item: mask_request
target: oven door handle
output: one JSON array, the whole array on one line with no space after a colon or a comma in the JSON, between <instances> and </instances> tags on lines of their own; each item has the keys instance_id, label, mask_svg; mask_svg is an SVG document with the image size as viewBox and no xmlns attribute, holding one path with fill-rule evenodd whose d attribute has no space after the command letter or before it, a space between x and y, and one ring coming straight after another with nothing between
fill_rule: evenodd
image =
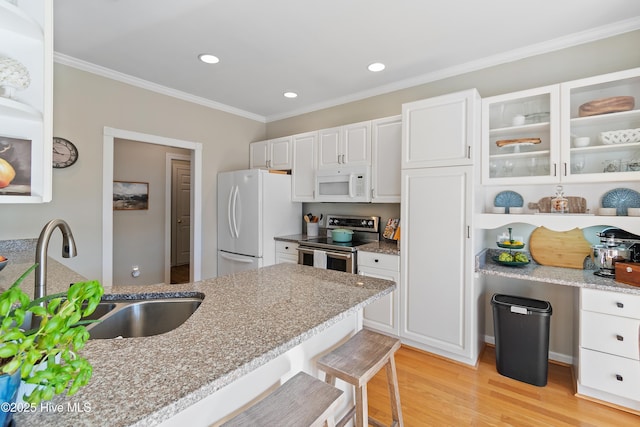
<instances>
[{"instance_id":1,"label":"oven door handle","mask_svg":"<svg viewBox=\"0 0 640 427\"><path fill-rule=\"evenodd\" d=\"M323 252L325 252L328 257L331 257L341 259L349 259L353 256L352 255L351 253L347 253L333 252L324 250ZM303 248L298 247L297 250L303 253L308 254L313 254L315 250L311 249Z\"/></svg>"}]
</instances>

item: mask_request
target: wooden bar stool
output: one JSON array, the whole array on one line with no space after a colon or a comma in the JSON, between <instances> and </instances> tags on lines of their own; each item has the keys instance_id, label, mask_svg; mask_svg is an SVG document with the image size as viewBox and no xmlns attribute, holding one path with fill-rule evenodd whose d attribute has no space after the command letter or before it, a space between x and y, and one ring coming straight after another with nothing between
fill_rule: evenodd
<instances>
[{"instance_id":1,"label":"wooden bar stool","mask_svg":"<svg viewBox=\"0 0 640 427\"><path fill-rule=\"evenodd\" d=\"M222 425L224 427L317 427L326 426L331 427L335 426L333 415L337 402L344 392L304 372L300 372L263 399Z\"/></svg>"},{"instance_id":2,"label":"wooden bar stool","mask_svg":"<svg viewBox=\"0 0 640 427\"><path fill-rule=\"evenodd\" d=\"M325 381L333 386L337 377L355 387L356 404L336 425L343 426L352 418L355 412L356 420L355 427L365 427L371 424L375 426L385 426L368 415L367 383L383 366L385 367L391 404L393 422L391 426L403 426L402 415L394 355L400 346L399 339L363 329L338 348L320 358L317 366L326 373Z\"/></svg>"}]
</instances>

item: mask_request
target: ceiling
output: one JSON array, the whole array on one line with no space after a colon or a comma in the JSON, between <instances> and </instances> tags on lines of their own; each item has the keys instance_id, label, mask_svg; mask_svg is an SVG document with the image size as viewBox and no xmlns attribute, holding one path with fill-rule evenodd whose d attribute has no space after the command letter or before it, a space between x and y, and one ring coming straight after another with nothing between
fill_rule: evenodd
<instances>
[{"instance_id":1,"label":"ceiling","mask_svg":"<svg viewBox=\"0 0 640 427\"><path fill-rule=\"evenodd\" d=\"M54 5L54 46L56 61L245 116L267 122L410 86L633 30L640 28L640 1L636 0L446 0L55 0ZM221 59L217 65L204 64L196 58L202 53L212 53ZM377 73L368 72L367 65L378 61L386 64L386 69ZM298 98L288 100L282 94L287 91L298 92Z\"/></svg>"}]
</instances>

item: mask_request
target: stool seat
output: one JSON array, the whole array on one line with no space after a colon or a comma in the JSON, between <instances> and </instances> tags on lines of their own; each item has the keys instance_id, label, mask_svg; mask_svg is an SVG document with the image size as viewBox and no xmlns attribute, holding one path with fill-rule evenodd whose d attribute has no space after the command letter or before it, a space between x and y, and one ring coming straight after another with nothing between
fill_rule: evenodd
<instances>
[{"instance_id":1,"label":"stool seat","mask_svg":"<svg viewBox=\"0 0 640 427\"><path fill-rule=\"evenodd\" d=\"M367 383L385 366L391 403L393 422L392 426L403 426L394 355L401 345L399 339L391 337L365 329L363 329L338 348L320 358L317 367L326 373L325 381L334 386L336 377L356 387L356 404L336 425L343 426L352 418L355 412L356 420L355 427L364 427L370 423L380 427L384 424L368 416Z\"/></svg>"},{"instance_id":2,"label":"stool seat","mask_svg":"<svg viewBox=\"0 0 640 427\"><path fill-rule=\"evenodd\" d=\"M271 427L275 426L284 427L320 427L326 425L333 426L333 412L338 401L344 392L304 372L299 372L262 400L223 424L224 427Z\"/></svg>"}]
</instances>

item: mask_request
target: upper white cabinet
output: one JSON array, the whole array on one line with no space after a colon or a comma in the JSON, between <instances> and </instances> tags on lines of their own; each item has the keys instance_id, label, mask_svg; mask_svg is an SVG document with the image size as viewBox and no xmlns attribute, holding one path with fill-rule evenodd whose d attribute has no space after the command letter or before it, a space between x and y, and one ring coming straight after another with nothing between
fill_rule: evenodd
<instances>
[{"instance_id":1,"label":"upper white cabinet","mask_svg":"<svg viewBox=\"0 0 640 427\"><path fill-rule=\"evenodd\" d=\"M250 144L250 168L262 168L278 170L287 170L292 169L292 161L293 157L291 136L287 136L266 141L255 142Z\"/></svg>"},{"instance_id":2,"label":"upper white cabinet","mask_svg":"<svg viewBox=\"0 0 640 427\"><path fill-rule=\"evenodd\" d=\"M404 104L402 111L403 128L402 133L403 142L402 147L402 169L415 168L473 164L474 153L472 147L477 136L478 129L474 128L480 112L480 97L476 89L468 90Z\"/></svg>"},{"instance_id":3,"label":"upper white cabinet","mask_svg":"<svg viewBox=\"0 0 640 427\"><path fill-rule=\"evenodd\" d=\"M524 184L557 182L560 162L560 130L559 121L560 105L559 100L560 87L555 85L482 99L482 112L482 181L486 184Z\"/></svg>"},{"instance_id":4,"label":"upper white cabinet","mask_svg":"<svg viewBox=\"0 0 640 427\"><path fill-rule=\"evenodd\" d=\"M365 122L357 123L338 127L320 130L318 143L319 148L318 169L349 165L371 165L371 121Z\"/></svg>"},{"instance_id":5,"label":"upper white cabinet","mask_svg":"<svg viewBox=\"0 0 640 427\"><path fill-rule=\"evenodd\" d=\"M292 185L292 200L299 202L310 202L314 201L315 193L315 174L317 167L317 150L318 132L310 132L292 136L293 146Z\"/></svg>"},{"instance_id":6,"label":"upper white cabinet","mask_svg":"<svg viewBox=\"0 0 640 427\"><path fill-rule=\"evenodd\" d=\"M2 43L0 57L7 57L19 62L28 70L30 81L29 87L10 94L4 89L0 89L4 95L0 99L0 157L3 161L3 170L8 162L16 173L10 184L0 189L0 203L39 203L51 201L52 195L52 145L53 29L53 2L41 0L20 1L19 7L6 1L0 1L0 39Z\"/></svg>"},{"instance_id":7,"label":"upper white cabinet","mask_svg":"<svg viewBox=\"0 0 640 427\"><path fill-rule=\"evenodd\" d=\"M629 97L640 100L640 68L487 98L483 100L482 133L482 182L489 185L555 183L561 182L572 183L626 181L637 180L640 164L640 105L632 107L628 100L614 97Z\"/></svg>"},{"instance_id":8,"label":"upper white cabinet","mask_svg":"<svg viewBox=\"0 0 640 427\"><path fill-rule=\"evenodd\" d=\"M402 117L400 115L372 121L372 203L399 203L401 194L401 172L400 174L402 131Z\"/></svg>"},{"instance_id":9,"label":"upper white cabinet","mask_svg":"<svg viewBox=\"0 0 640 427\"><path fill-rule=\"evenodd\" d=\"M639 179L640 163L640 68L628 70L569 82L561 84L561 130L563 169L562 179L574 182L627 181ZM576 137L589 138L589 145L578 147Z\"/></svg>"}]
</instances>

